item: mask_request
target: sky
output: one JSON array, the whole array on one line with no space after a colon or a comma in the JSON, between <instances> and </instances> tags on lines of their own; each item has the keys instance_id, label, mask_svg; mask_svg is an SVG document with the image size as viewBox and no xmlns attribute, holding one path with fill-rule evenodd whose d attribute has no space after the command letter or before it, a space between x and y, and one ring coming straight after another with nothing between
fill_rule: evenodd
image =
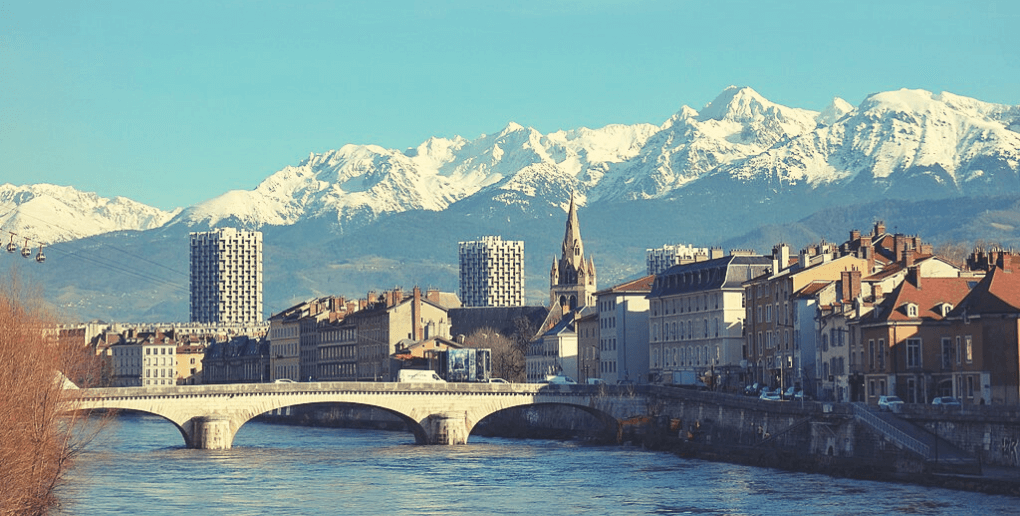
<instances>
[{"instance_id":1,"label":"sky","mask_svg":"<svg viewBox=\"0 0 1020 516\"><path fill-rule=\"evenodd\" d=\"M729 85L750 86L774 103L821 111L836 95L857 106L869 93L906 88L946 91L995 103L1020 105L1020 3L1014 0L958 1L857 1L516 0L512 2L375 0L371 2L313 1L117 1L0 0L0 184L53 183L110 197L122 196L163 209L188 206L236 189L251 190L275 171L346 144L373 144L402 151L434 136L471 138L498 132L511 121L546 132L612 124L662 123L685 104L699 110Z\"/></svg>"}]
</instances>

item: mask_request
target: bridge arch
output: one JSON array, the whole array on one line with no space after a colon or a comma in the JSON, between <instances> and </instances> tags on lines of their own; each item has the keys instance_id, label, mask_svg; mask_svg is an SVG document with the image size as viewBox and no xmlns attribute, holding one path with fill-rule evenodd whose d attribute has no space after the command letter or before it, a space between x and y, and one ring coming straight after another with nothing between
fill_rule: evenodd
<instances>
[{"instance_id":1,"label":"bridge arch","mask_svg":"<svg viewBox=\"0 0 1020 516\"><path fill-rule=\"evenodd\" d=\"M591 416L602 425L603 435L618 441L622 427L619 419L599 408L584 403L557 401L531 401L533 402L522 403L492 410L478 408L467 411L466 416L467 431L469 435L484 419L509 411L516 409L565 407L585 413Z\"/></svg>"}]
</instances>

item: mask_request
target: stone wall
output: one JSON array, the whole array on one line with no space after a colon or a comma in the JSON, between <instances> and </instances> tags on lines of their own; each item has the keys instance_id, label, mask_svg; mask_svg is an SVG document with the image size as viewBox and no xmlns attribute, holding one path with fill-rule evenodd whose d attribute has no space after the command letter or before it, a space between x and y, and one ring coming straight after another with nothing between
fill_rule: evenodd
<instances>
[{"instance_id":1,"label":"stone wall","mask_svg":"<svg viewBox=\"0 0 1020 516\"><path fill-rule=\"evenodd\" d=\"M1020 407L1012 406L995 406L967 405L962 407L912 406L904 408L903 418L950 442L980 459L983 464L1012 467L1020 467Z\"/></svg>"}]
</instances>

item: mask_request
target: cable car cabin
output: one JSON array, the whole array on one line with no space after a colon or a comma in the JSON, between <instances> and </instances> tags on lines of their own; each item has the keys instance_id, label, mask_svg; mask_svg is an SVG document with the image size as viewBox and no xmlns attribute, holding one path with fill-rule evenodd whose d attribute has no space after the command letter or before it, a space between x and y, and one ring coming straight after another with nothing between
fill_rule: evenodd
<instances>
[{"instance_id":1,"label":"cable car cabin","mask_svg":"<svg viewBox=\"0 0 1020 516\"><path fill-rule=\"evenodd\" d=\"M40 245L40 246L37 253L35 257L35 260L39 263L43 263L45 260L45 256L42 251L42 245Z\"/></svg>"},{"instance_id":2,"label":"cable car cabin","mask_svg":"<svg viewBox=\"0 0 1020 516\"><path fill-rule=\"evenodd\" d=\"M24 247L23 245L21 253L23 257L27 258L31 256L31 251L29 245L29 241L27 237L26 236Z\"/></svg>"}]
</instances>

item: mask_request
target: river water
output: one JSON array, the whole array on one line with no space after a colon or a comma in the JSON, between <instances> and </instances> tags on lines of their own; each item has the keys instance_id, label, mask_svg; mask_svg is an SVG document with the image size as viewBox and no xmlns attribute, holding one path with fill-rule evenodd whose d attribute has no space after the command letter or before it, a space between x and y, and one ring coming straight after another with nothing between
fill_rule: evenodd
<instances>
[{"instance_id":1,"label":"river water","mask_svg":"<svg viewBox=\"0 0 1020 516\"><path fill-rule=\"evenodd\" d=\"M206 515L434 514L607 515L657 514L740 515L1017 514L1017 499L902 484L871 482L679 458L673 455L624 447L592 446L569 442L471 437L467 446L417 446L411 433L276 425L250 421L239 430L231 451L186 450L180 433L169 423L155 416L124 415L116 419L79 459L60 495L66 501L59 514Z\"/></svg>"}]
</instances>

